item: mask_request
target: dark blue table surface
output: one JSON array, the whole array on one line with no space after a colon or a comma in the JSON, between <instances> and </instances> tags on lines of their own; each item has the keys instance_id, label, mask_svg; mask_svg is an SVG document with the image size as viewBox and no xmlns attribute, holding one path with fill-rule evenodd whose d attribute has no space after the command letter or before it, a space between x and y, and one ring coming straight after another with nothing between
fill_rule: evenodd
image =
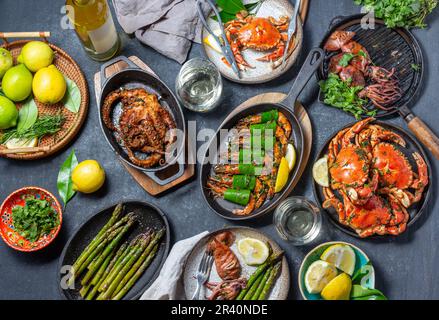
<instances>
[{"instance_id":1,"label":"dark blue table surface","mask_svg":"<svg viewBox=\"0 0 439 320\"><path fill-rule=\"evenodd\" d=\"M223 219L214 214L205 204L196 179L162 197L155 198L147 194L124 169L102 135L99 125L93 82L93 76L101 64L88 58L84 52L73 30L63 30L61 26L63 17L63 0L2 0L0 4L0 31L52 31L50 41L66 50L79 64L87 79L91 97L88 117L78 137L68 149L53 157L31 162L0 160L0 201L15 189L29 185L38 185L57 194L56 183L58 169L73 147L80 160L97 159L107 172L107 182L102 190L92 195L78 195L68 204L60 234L53 244L38 253L23 253L12 250L0 240L0 299L59 299L56 278L58 259L64 245L75 229L89 217L106 206L125 199L138 199L155 203L168 215L172 230L172 238L174 242L205 230L212 230L235 223ZM286 250L292 276L290 299L300 299L297 283L298 268L305 254L314 246L325 241L338 240L350 242L362 248L372 260L376 271L376 286L391 299L439 299L439 278L436 273L439 262L439 233L438 205L436 186L439 181L437 175L439 163L430 156L433 178L433 188L432 200L422 219L397 239L371 240L360 240L349 236L334 228L324 216L323 230L318 239L311 244L303 247L294 247L279 238L272 224L272 215L257 221L236 224L254 227L271 235ZM304 44L303 53L295 67L280 79L264 84L248 86L224 81L224 101L216 111L203 115L184 111L187 120L197 120L197 128L215 128L236 105L257 94L268 92L287 92L307 51L312 47L318 45L332 18L338 15L348 15L360 12L360 8L350 0L329 1L325 0L311 0L308 16L304 30ZM426 69L423 90L412 110L439 134L438 90L439 76L439 8L428 19L429 29L414 31L423 50L426 61ZM327 108L316 101L317 85L314 79L308 86L301 98L310 115L314 130L313 146L310 162L300 182L291 195L301 195L313 199L311 169L311 164L319 148L337 129L354 120L349 115ZM136 55L145 61L173 89L180 65L123 34L123 56ZM201 46L194 44L189 57L202 56ZM387 120L405 128L405 123L398 116Z\"/></svg>"}]
</instances>

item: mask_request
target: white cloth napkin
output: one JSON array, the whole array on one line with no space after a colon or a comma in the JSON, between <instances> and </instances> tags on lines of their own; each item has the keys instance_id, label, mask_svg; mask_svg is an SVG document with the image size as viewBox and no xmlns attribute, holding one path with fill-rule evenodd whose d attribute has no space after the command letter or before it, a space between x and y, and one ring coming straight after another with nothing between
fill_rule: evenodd
<instances>
[{"instance_id":1,"label":"white cloth napkin","mask_svg":"<svg viewBox=\"0 0 439 320\"><path fill-rule=\"evenodd\" d=\"M208 230L201 233L190 238L185 239L178 242L174 245L164 264L158 277L154 282L143 294L139 300L181 300L185 299L184 289L182 284L181 277L186 260L192 249L197 244L199 240L208 234Z\"/></svg>"},{"instance_id":2,"label":"white cloth napkin","mask_svg":"<svg viewBox=\"0 0 439 320\"><path fill-rule=\"evenodd\" d=\"M177 61L182 64L186 59L191 46L192 41L200 43L201 33L201 26L196 8L196 0L112 0L118 21L126 33L134 33L137 38L143 43L153 48L164 55ZM203 9L206 15L209 12L208 7L205 3Z\"/></svg>"}]
</instances>

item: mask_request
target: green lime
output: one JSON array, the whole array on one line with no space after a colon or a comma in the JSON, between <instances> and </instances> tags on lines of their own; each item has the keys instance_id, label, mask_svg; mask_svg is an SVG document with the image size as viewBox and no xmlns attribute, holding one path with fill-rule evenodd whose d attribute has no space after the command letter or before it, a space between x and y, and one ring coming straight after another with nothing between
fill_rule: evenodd
<instances>
[{"instance_id":1,"label":"green lime","mask_svg":"<svg viewBox=\"0 0 439 320\"><path fill-rule=\"evenodd\" d=\"M12 56L10 52L4 48L0 48L0 79L2 79L2 78L8 69L10 69L13 65L13 60Z\"/></svg>"},{"instance_id":2,"label":"green lime","mask_svg":"<svg viewBox=\"0 0 439 320\"><path fill-rule=\"evenodd\" d=\"M21 51L20 58L28 69L33 72L37 71L52 64L54 56L54 52L47 43L40 41L31 41L24 45Z\"/></svg>"},{"instance_id":3,"label":"green lime","mask_svg":"<svg viewBox=\"0 0 439 320\"><path fill-rule=\"evenodd\" d=\"M15 105L12 101L7 98L3 96L0 96L0 129L5 129L16 126L18 117L18 111Z\"/></svg>"},{"instance_id":4,"label":"green lime","mask_svg":"<svg viewBox=\"0 0 439 320\"><path fill-rule=\"evenodd\" d=\"M13 101L21 101L25 99L30 95L32 88L32 74L22 63L9 69L5 74L2 80L2 89L4 93L7 97Z\"/></svg>"}]
</instances>

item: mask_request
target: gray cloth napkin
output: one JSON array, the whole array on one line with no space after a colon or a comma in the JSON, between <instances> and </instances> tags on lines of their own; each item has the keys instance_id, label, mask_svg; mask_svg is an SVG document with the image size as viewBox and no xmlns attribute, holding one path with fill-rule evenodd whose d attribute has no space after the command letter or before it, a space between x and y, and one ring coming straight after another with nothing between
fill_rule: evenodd
<instances>
[{"instance_id":1,"label":"gray cloth napkin","mask_svg":"<svg viewBox=\"0 0 439 320\"><path fill-rule=\"evenodd\" d=\"M134 33L137 38L143 43L153 48L164 55L181 63L185 61L191 46L192 41L200 42L202 25L199 20L196 8L196 0L112 0L118 21L126 33ZM203 7L206 16L209 11L208 6L204 4Z\"/></svg>"},{"instance_id":2,"label":"gray cloth napkin","mask_svg":"<svg viewBox=\"0 0 439 320\"><path fill-rule=\"evenodd\" d=\"M187 239L179 241L174 245L163 266L158 277L154 282L143 294L140 299L143 300L181 300L185 299L185 295L181 277L186 260L194 246L199 242L199 240L209 233L206 231Z\"/></svg>"}]
</instances>

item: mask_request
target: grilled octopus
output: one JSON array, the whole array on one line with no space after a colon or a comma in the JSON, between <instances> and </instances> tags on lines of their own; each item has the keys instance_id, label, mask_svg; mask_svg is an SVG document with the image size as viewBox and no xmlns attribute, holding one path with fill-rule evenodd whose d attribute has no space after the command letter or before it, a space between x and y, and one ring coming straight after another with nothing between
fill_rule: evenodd
<instances>
[{"instance_id":1,"label":"grilled octopus","mask_svg":"<svg viewBox=\"0 0 439 320\"><path fill-rule=\"evenodd\" d=\"M135 89L120 89L110 92L106 97L103 104L102 115L104 124L112 131L117 132L121 142L125 147L130 160L136 165L147 168L155 166L159 164L164 164L163 156L167 152L167 148L174 142L175 136L172 129L176 127L175 122L169 112L160 105L156 95L148 93L144 88L137 88ZM118 128L114 125L111 118L112 107L119 99L122 103L122 112L119 119ZM140 158L136 155L136 151L149 154L147 158Z\"/></svg>"},{"instance_id":2,"label":"grilled octopus","mask_svg":"<svg viewBox=\"0 0 439 320\"><path fill-rule=\"evenodd\" d=\"M230 231L226 231L216 235L216 236L212 238L208 244L208 248L207 249L212 251L215 263L216 269L218 274L222 280L231 280L238 279L241 273L241 267L239 262L236 256L230 248L234 241L234 235Z\"/></svg>"},{"instance_id":3,"label":"grilled octopus","mask_svg":"<svg viewBox=\"0 0 439 320\"><path fill-rule=\"evenodd\" d=\"M224 300L233 300L237 297L241 290L245 288L247 283L247 279L242 278L231 280L227 280L217 283L211 282L207 282L206 285L207 288L212 291L211 295L206 298L209 300L215 300L219 299Z\"/></svg>"}]
</instances>

